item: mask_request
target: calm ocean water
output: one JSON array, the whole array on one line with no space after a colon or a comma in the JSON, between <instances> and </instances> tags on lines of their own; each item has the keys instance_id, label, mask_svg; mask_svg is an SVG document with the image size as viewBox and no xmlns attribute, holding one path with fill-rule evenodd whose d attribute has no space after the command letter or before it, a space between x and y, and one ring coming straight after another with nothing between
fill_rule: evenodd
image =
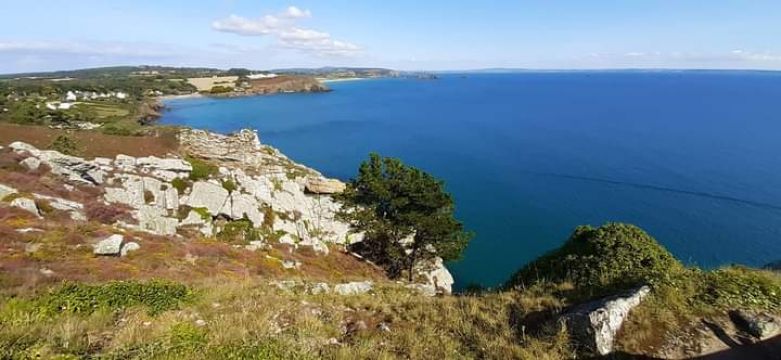
<instances>
[{"instance_id":1,"label":"calm ocean water","mask_svg":"<svg viewBox=\"0 0 781 360\"><path fill-rule=\"evenodd\" d=\"M504 281L520 266L562 243L576 225L621 221L640 225L686 263L707 267L736 263L758 266L781 258L781 75L770 73L732 72L683 72L655 73L588 72L584 73L547 73L446 75L435 81L392 79L332 83L333 92L322 94L292 94L231 99L187 99L170 101L162 122L228 132L247 127L259 129L261 141L275 146L295 160L315 168L329 176L346 179L354 175L359 164L371 151L400 158L443 179L456 198L458 215L476 235L461 261L449 265L460 288L474 282L491 287Z\"/></svg>"}]
</instances>

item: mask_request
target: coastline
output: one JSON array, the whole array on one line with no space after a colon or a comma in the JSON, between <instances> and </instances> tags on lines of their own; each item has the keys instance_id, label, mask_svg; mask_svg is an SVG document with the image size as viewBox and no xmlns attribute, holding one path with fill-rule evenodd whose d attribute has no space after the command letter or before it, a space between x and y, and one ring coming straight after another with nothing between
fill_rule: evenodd
<instances>
[{"instance_id":1,"label":"coastline","mask_svg":"<svg viewBox=\"0 0 781 360\"><path fill-rule=\"evenodd\" d=\"M204 95L200 93L196 92L195 93L179 95L165 95L159 96L158 95L157 100L162 101L178 99L196 98L200 98L205 96Z\"/></svg>"},{"instance_id":2,"label":"coastline","mask_svg":"<svg viewBox=\"0 0 781 360\"><path fill-rule=\"evenodd\" d=\"M349 78L337 78L333 79L323 78L316 78L319 82L324 83L342 82L353 81L358 81L375 79L376 78L360 77L351 77Z\"/></svg>"}]
</instances>

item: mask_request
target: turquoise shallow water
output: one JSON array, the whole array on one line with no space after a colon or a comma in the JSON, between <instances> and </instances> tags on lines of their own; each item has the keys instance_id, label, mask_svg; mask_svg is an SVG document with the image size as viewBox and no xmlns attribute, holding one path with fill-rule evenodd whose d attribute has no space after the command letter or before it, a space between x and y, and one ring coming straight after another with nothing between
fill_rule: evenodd
<instances>
[{"instance_id":1,"label":"turquoise shallow water","mask_svg":"<svg viewBox=\"0 0 781 360\"><path fill-rule=\"evenodd\" d=\"M322 94L290 94L230 99L185 99L168 101L162 122L228 132L246 127L259 129L262 141L279 148L287 155L332 177L349 179L370 151L399 157L444 179L456 198L459 217L477 234L461 261L449 264L459 288L475 282L489 287L505 281L518 267L562 243L576 225L621 221L634 223L647 230L682 260L708 268L732 262L758 266L781 258L781 75L773 73L728 72L548 73L446 75L435 81L388 79L332 83L333 92Z\"/></svg>"}]
</instances>

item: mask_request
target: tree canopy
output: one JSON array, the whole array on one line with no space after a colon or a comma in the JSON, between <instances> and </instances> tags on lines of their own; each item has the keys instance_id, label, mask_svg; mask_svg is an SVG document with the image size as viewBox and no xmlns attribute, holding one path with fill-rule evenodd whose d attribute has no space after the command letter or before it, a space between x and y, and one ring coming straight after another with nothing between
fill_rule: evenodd
<instances>
[{"instance_id":1,"label":"tree canopy","mask_svg":"<svg viewBox=\"0 0 781 360\"><path fill-rule=\"evenodd\" d=\"M403 164L399 159L383 157L373 153L360 167L357 178L351 181L339 199L345 204L338 217L351 223L354 232L364 232L364 240L354 246L355 250L384 268L392 278L397 278L406 275L412 282L415 267L424 265L426 261L439 257L446 261L459 258L471 236L454 216L454 202L452 196L445 191L444 183L422 170Z\"/></svg>"}]
</instances>

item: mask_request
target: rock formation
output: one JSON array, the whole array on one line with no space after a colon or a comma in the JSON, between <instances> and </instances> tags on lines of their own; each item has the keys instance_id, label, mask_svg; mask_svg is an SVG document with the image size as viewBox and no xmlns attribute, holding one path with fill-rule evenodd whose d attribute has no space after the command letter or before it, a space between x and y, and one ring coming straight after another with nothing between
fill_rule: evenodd
<instances>
[{"instance_id":1,"label":"rock formation","mask_svg":"<svg viewBox=\"0 0 781 360\"><path fill-rule=\"evenodd\" d=\"M296 248L307 247L319 253L329 253L329 244L347 245L361 240L363 235L352 233L349 224L335 218L341 206L332 196L345 190L345 184L338 180L326 178L318 172L292 161L275 149L261 143L256 131L244 130L232 135L222 135L200 130L185 129L179 132L180 153L206 163L216 169L193 179L194 167L191 162L174 155L163 158L117 155L114 159L100 158L89 160L49 150L40 150L26 143L16 142L9 146L24 158L20 161L29 168L45 165L69 183L98 188L103 192L101 201L107 206L114 204L128 208L133 221L118 221L115 226L167 236L198 233L208 237L219 236L232 221L247 221L255 232L246 238L245 248L249 251L264 248L264 243L277 242ZM73 220L86 221L83 204L75 201L37 194L15 198L11 204L41 216L35 201L45 201L56 209L68 212ZM449 293L453 282L452 277L440 260L420 270L423 277L436 292ZM115 255L137 249L130 242L127 249L114 246L107 253ZM17 191L12 188L0 185L0 198Z\"/></svg>"},{"instance_id":2,"label":"rock formation","mask_svg":"<svg viewBox=\"0 0 781 360\"><path fill-rule=\"evenodd\" d=\"M597 300L580 305L566 312L561 318L561 322L564 323L579 347L588 352L600 355L606 355L612 352L615 338L629 312L638 305L651 290L647 285L619 295Z\"/></svg>"}]
</instances>

